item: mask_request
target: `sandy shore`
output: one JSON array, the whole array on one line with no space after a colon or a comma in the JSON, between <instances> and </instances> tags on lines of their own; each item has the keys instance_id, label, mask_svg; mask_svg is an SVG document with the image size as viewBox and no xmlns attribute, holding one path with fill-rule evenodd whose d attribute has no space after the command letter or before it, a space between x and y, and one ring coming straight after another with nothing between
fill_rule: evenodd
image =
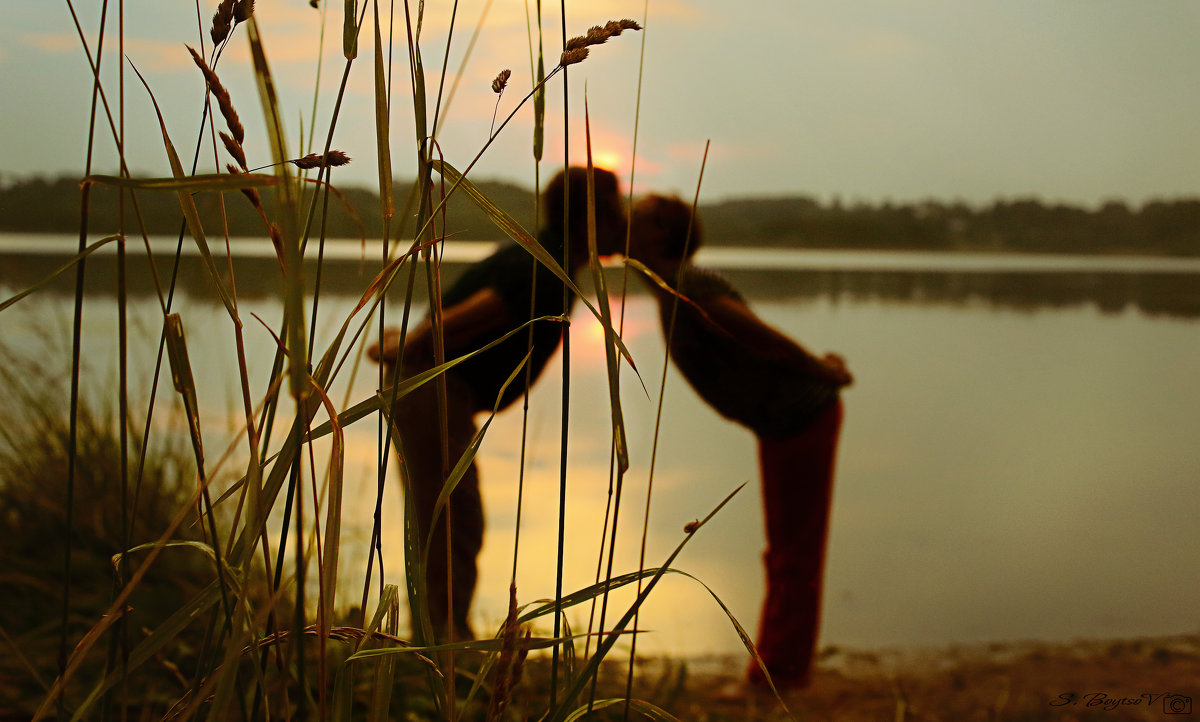
<instances>
[{"instance_id":1,"label":"sandy shore","mask_svg":"<svg viewBox=\"0 0 1200 722\"><path fill-rule=\"evenodd\" d=\"M885 720L944 721L1003 720L1067 722L1157 720L1161 722L1200 719L1200 706L1193 713L1192 698L1200 705L1200 634L1165 637L1064 643L1026 642L924 649L856 650L831 648L823 651L811 688L783 695L795 719L847 722ZM747 691L740 681L744 665L740 660L710 658L690 663L685 682L679 678L679 662L662 663L661 677L671 678L671 664L676 668L671 700L662 697L663 706L683 720L782 720L788 718L774 697Z\"/></svg>"}]
</instances>

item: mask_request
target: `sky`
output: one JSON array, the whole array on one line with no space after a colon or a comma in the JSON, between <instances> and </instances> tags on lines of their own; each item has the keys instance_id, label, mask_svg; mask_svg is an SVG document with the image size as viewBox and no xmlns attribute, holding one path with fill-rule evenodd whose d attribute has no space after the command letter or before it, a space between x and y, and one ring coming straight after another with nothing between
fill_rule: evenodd
<instances>
[{"instance_id":1,"label":"sky","mask_svg":"<svg viewBox=\"0 0 1200 722\"><path fill-rule=\"evenodd\" d=\"M707 145L700 201L752 196L806 195L850 202L963 201L974 204L1025 197L1091 206L1116 198L1130 202L1200 195L1200 93L1195 92L1200 4L1136 0L741 0L567 0L567 34L577 35L610 19L629 17L645 23L645 31L613 38L568 72L568 142L564 140L563 79L554 78L547 95L548 129L542 179L560 167L567 152L572 163L583 163L585 97L596 163L614 168L628 183L636 129L635 189L693 196ZM428 1L421 39L432 115L444 57L448 57L445 93L458 82L436 137L447 162L461 169L469 165L487 142L494 113L518 112L477 162L471 177L534 185L531 104L519 105L531 86L529 24L537 3L521 0L461 0L445 52L453 2ZM7 22L0 26L0 138L5 138L0 180L63 173L82 176L87 149L92 74L65 0L5 0ZM258 0L256 13L279 92L292 156L312 129L323 145L346 62L341 51L342 2L325 7L324 61L318 74L323 12L303 0ZM125 0L125 55L145 76L181 156L192 157L204 83L183 46L198 46L217 2L189 0ZM332 143L356 160L333 176L338 185L376 184L371 17L369 13L358 59L353 63ZM394 176L411 178L417 155L402 3L397 3L390 132ZM270 160L244 28L216 67L248 129L246 147L252 165ZM127 72L124 104L129 164L135 174L167 175L169 168L149 95ZM106 91L118 115L117 0L111 0L102 68ZM558 2L542 9L546 55L553 66L563 39ZM101 0L73 0L89 45L95 51ZM95 172L115 170L113 135L102 124L96 137ZM505 67L514 72L498 103L490 82ZM210 144L200 170L214 168ZM471 38L487 10L477 41Z\"/></svg>"}]
</instances>

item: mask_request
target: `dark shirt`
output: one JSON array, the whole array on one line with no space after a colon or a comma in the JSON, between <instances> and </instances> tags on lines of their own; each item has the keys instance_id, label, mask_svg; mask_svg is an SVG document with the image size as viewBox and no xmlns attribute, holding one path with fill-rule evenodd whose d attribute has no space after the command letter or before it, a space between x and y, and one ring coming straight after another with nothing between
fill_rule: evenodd
<instances>
[{"instance_id":1,"label":"dark shirt","mask_svg":"<svg viewBox=\"0 0 1200 722\"><path fill-rule=\"evenodd\" d=\"M795 364L770 358L736 340L690 304L679 301L671 347L672 358L687 381L718 413L751 429L761 438L779 438L798 432L816 418L838 395L838 388L828 381L807 374ZM680 270L679 291L701 308L714 299L728 297L744 303L744 299L728 281L714 272L687 265ZM660 302L660 315L665 334L670 322L671 301Z\"/></svg>"},{"instance_id":2,"label":"dark shirt","mask_svg":"<svg viewBox=\"0 0 1200 722\"><path fill-rule=\"evenodd\" d=\"M513 243L504 246L487 258L473 265L448 289L443 292L442 305L446 308L465 300L480 290L491 288L503 301L505 313L503 329L496 338L534 318L562 315L564 283L541 263L537 263L523 247ZM529 332L522 330L494 347L448 370L471 389L477 410L491 409L502 386L529 350ZM529 362L533 380L537 378L561 342L564 323L557 321L538 321L533 324L533 351ZM563 258L563 241L560 234L544 230L537 239L560 265ZM522 373L507 387L499 407L507 407L524 393ZM486 345L495 338L475 338L467 348L446 348L446 359L451 360ZM568 290L568 305L574 302L574 294ZM533 281L536 276L536 291Z\"/></svg>"}]
</instances>

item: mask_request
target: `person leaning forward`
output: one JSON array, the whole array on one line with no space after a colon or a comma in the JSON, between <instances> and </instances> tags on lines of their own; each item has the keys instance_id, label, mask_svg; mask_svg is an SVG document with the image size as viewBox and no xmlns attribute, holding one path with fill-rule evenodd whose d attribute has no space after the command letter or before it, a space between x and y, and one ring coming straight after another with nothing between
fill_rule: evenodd
<instances>
[{"instance_id":1,"label":"person leaning forward","mask_svg":"<svg viewBox=\"0 0 1200 722\"><path fill-rule=\"evenodd\" d=\"M431 538L429 531L436 501L449 474L476 434L475 414L491 411L505 382L528 353L530 333L520 332L444 372L446 417L440 417L437 383L427 383L397 401L391 413L398 435L406 492L413 495L421 539L432 538L427 554L426 584L430 616L436 639L445 640L474 638L467 618L477 578L476 558L482 546L484 523L477 468L471 463L449 499L451 568L447 569L446 511L440 515ZM471 267L441 295L444 359L451 360L479 349L534 319L563 314L564 292L572 304L575 296L547 267L535 262L524 248L512 242ZM537 240L559 263L567 253L566 271L572 275L588 263L587 176L585 168L573 167L556 175L546 187L542 203L546 220ZM391 379L401 358L400 376L407 378L434 366L434 333L428 318L408 332L401 356L399 328L388 328L379 342L367 349L371 359L385 365L385 372ZM602 257L616 253L625 241L626 223L618 179L609 171L594 169L597 250ZM557 321L537 321L532 324L532 353L528 362L531 381L536 380L561 342L564 325ZM510 406L525 391L519 375L499 399L499 408ZM447 432L445 457L441 436L443 421Z\"/></svg>"},{"instance_id":2,"label":"person leaning forward","mask_svg":"<svg viewBox=\"0 0 1200 722\"><path fill-rule=\"evenodd\" d=\"M689 262L701 241L700 227L689 206L676 198L650 196L636 204L631 214L631 254L677 290L680 297L652 283L665 336L672 324L670 356L689 384L718 413L752 430L757 439L768 546L764 556L768 586L755 646L778 687L799 689L809 682L818 629L823 571L836 450L843 411L839 390L853 382L840 355L816 356L760 319L726 278ZM756 663L748 671L751 684L766 683Z\"/></svg>"}]
</instances>

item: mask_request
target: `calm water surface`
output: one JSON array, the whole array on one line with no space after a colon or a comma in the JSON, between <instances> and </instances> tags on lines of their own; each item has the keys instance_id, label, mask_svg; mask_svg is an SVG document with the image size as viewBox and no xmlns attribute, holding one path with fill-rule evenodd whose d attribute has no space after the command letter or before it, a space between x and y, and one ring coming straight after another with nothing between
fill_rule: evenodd
<instances>
[{"instance_id":1,"label":"calm water surface","mask_svg":"<svg viewBox=\"0 0 1200 722\"><path fill-rule=\"evenodd\" d=\"M1197 631L1196 601L1200 598L1200 447L1195 426L1200 402L1200 321L1077 305L1019 312L979 303L951 304L772 297L751 302L764 318L815 351L836 350L845 356L858 382L844 394L847 411L839 457L825 594L823 643L866 646L1159 634ZM751 482L693 540L674 566L698 577L753 631L763 590L760 557L763 544L754 437L708 410L671 369L667 376L647 546L647 563L660 563L683 537L683 524L704 515L740 483ZM609 489L609 424L600 331L579 309L573 335L567 589L593 581ZM664 351L651 301L639 294L625 304L625 339L642 376L624 373L623 400L633 464L625 479L615 571L629 571L637 566ZM552 365L533 392L517 586L522 603L553 595L561 374ZM475 614L480 631L498 622L505 610L515 527L521 412L517 407L498 416L479 452L488 526ZM640 650L687 654L738 651L738 638L705 587L679 575L663 580L642 617ZM229 320L219 306L185 297L179 301L203 398L208 448L219 449L237 434L239 401ZM345 600L358 599L375 495L376 428L368 420L348 429ZM69 298L41 294L0 315L0 330L9 349L42 349L47 333L69 348ZM86 363L97 387L116 375L114 304L92 302L87 313ZM252 382L262 389L274 343L249 312L276 326L280 307L269 299L244 303ZM392 470L385 505L387 582L402 583L399 492ZM139 299L134 306L134 355L149 359L157 342L157 303ZM337 404L360 401L375 391L374 368L365 362L351 382L348 368L332 394ZM327 342L354 301L349 296L323 297L319 341ZM134 369L144 388L150 368L141 360ZM586 609L571 618L574 628L586 628Z\"/></svg>"}]
</instances>

